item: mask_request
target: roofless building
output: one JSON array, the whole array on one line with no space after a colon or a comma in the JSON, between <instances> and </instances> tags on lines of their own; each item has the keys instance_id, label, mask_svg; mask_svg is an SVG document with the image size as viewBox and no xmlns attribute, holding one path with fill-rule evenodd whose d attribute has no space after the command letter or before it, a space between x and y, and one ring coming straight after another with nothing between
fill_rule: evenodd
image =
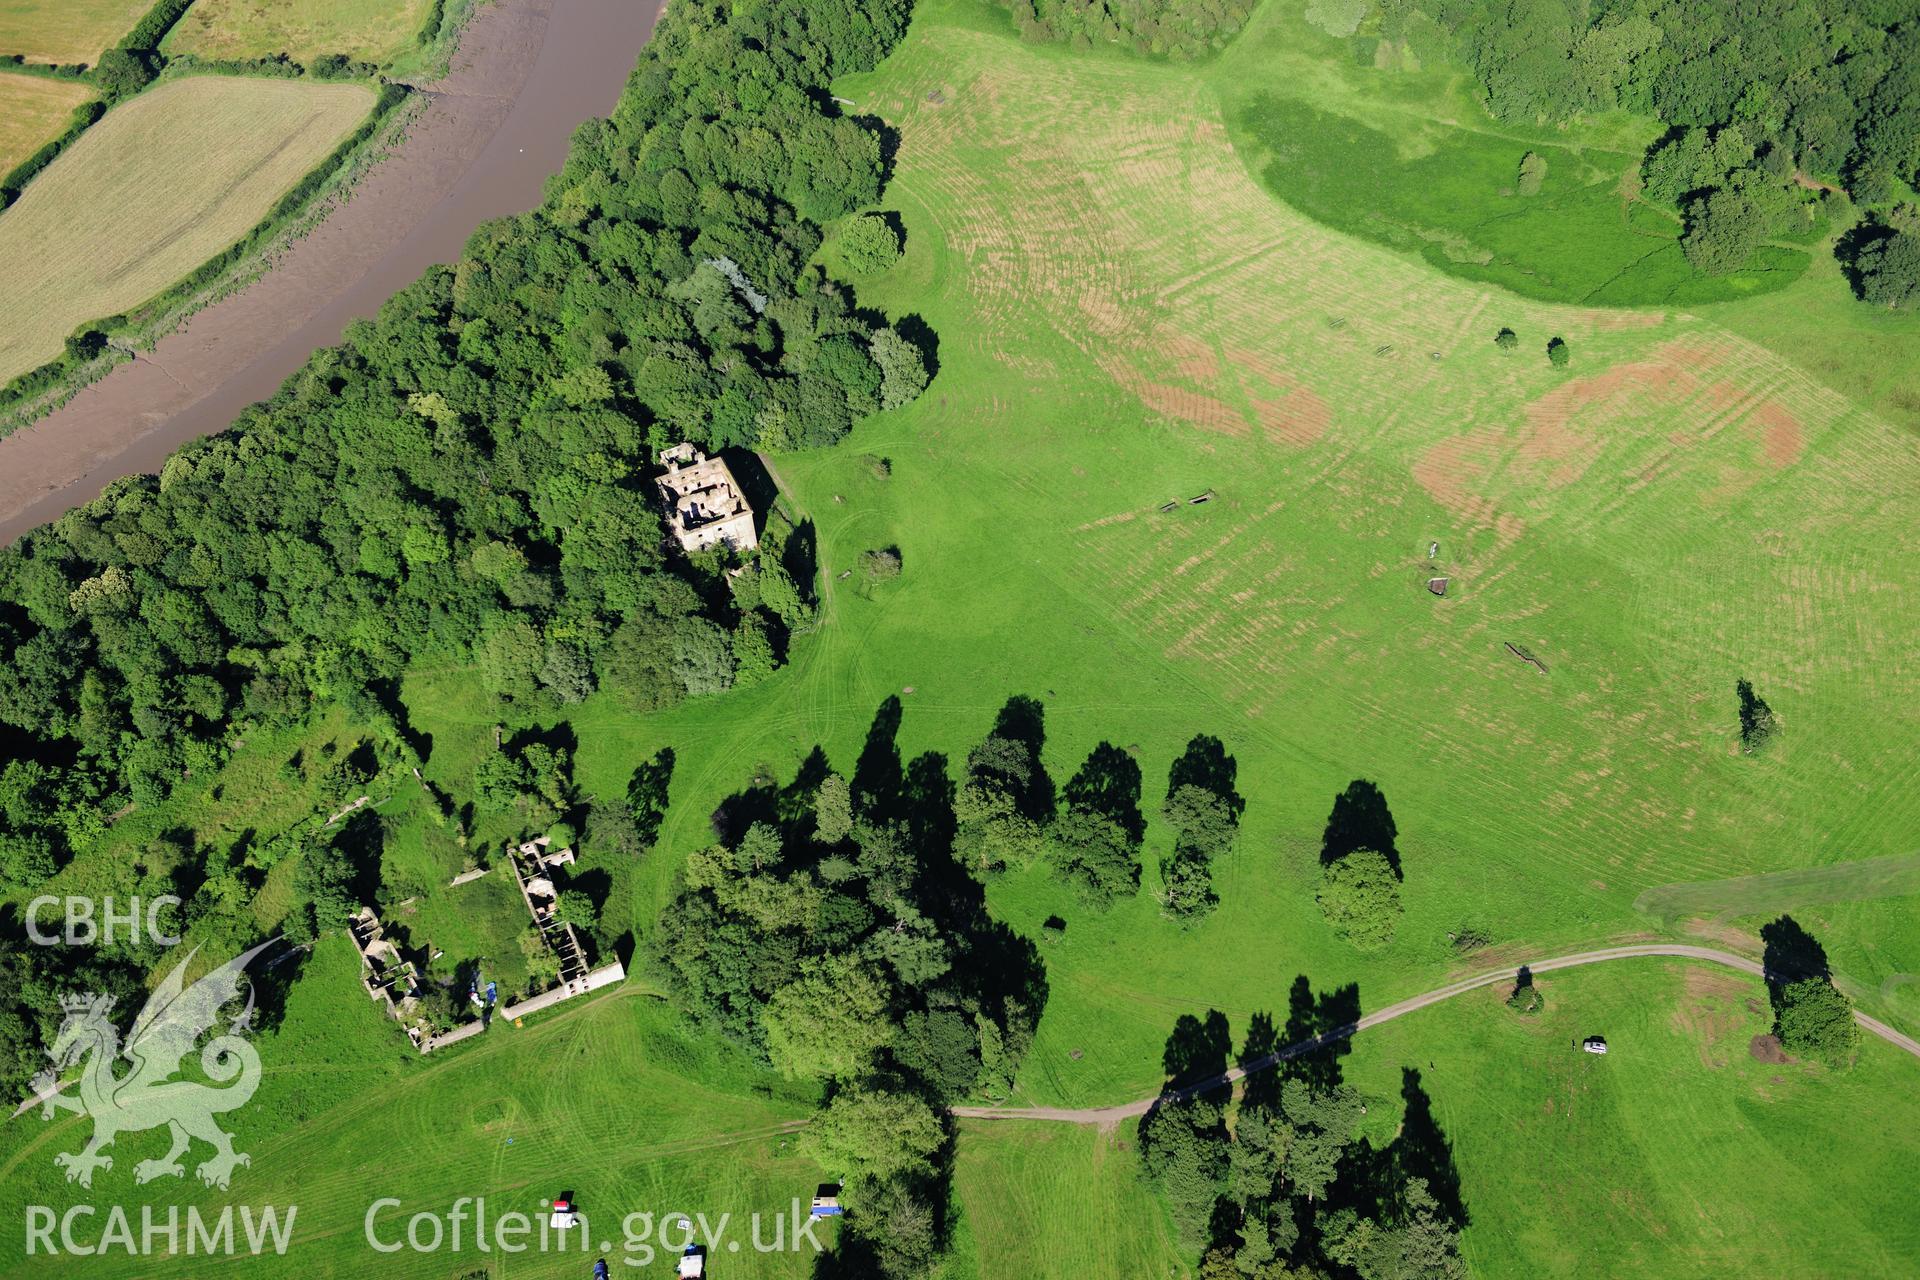
<instances>
[{"instance_id":1,"label":"roofless building","mask_svg":"<svg viewBox=\"0 0 1920 1280\"><path fill-rule=\"evenodd\" d=\"M690 554L722 542L741 552L757 547L753 511L727 465L718 457L708 458L692 443L683 443L661 452L660 461L667 471L657 479L668 514L668 523L681 546Z\"/></svg>"}]
</instances>

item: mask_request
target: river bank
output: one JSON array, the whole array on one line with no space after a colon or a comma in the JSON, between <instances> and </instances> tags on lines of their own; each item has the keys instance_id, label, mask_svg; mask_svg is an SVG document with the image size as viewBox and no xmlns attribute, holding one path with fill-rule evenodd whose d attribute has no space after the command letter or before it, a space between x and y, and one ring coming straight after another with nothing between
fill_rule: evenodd
<instances>
[{"instance_id":1,"label":"river bank","mask_svg":"<svg viewBox=\"0 0 1920 1280\"><path fill-rule=\"evenodd\" d=\"M8 542L100 492L119 476L154 471L180 443L225 429L246 406L271 395L313 350L337 342L349 321L373 315L384 300L436 262L452 261L480 222L535 206L545 178L561 166L574 128L612 109L662 7L659 0L495 0L472 15L444 78L421 88L425 103L402 140L309 235L293 244L251 285L193 315L184 326L40 420L0 440L0 542Z\"/></svg>"}]
</instances>

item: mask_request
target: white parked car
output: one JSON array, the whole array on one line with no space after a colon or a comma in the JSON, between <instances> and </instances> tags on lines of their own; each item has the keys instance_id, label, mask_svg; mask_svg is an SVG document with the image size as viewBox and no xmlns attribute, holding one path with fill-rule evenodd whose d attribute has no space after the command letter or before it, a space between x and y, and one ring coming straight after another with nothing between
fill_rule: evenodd
<instances>
[{"instance_id":1,"label":"white parked car","mask_svg":"<svg viewBox=\"0 0 1920 1280\"><path fill-rule=\"evenodd\" d=\"M1603 1037L1593 1036L1585 1039L1582 1047L1588 1053L1604 1055L1608 1052L1608 1046Z\"/></svg>"}]
</instances>

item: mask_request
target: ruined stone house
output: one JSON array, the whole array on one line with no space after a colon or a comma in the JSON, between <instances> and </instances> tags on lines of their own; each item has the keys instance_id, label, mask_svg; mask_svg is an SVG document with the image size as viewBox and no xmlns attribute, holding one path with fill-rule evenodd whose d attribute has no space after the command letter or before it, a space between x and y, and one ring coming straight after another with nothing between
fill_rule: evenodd
<instances>
[{"instance_id":1,"label":"ruined stone house","mask_svg":"<svg viewBox=\"0 0 1920 1280\"><path fill-rule=\"evenodd\" d=\"M668 524L682 547L691 553L723 542L741 552L757 547L753 511L723 459L707 457L692 443L683 443L661 452L660 461L667 471L657 479L668 516Z\"/></svg>"}]
</instances>

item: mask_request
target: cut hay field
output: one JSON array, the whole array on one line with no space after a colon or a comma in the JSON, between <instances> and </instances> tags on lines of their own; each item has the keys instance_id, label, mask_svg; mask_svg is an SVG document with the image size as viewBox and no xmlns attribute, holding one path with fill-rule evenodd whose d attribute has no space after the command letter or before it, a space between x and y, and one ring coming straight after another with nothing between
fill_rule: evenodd
<instances>
[{"instance_id":1,"label":"cut hay field","mask_svg":"<svg viewBox=\"0 0 1920 1280\"><path fill-rule=\"evenodd\" d=\"M94 64L103 50L115 46L152 6L152 0L0 0L0 55L19 55L29 62L49 64Z\"/></svg>"},{"instance_id":2,"label":"cut hay field","mask_svg":"<svg viewBox=\"0 0 1920 1280\"><path fill-rule=\"evenodd\" d=\"M211 59L243 59L282 54L305 66L323 54L341 54L382 65L413 46L433 4L431 0L276 0L271 4L256 0L198 0L169 34L164 46L169 53L188 53Z\"/></svg>"},{"instance_id":3,"label":"cut hay field","mask_svg":"<svg viewBox=\"0 0 1920 1280\"><path fill-rule=\"evenodd\" d=\"M32 182L0 222L0 293L9 303L0 322L0 381L15 376L60 355L64 340L78 325L138 306L238 240L270 211L277 200L358 126L373 106L373 93L363 86L201 75L162 85L110 112Z\"/></svg>"},{"instance_id":4,"label":"cut hay field","mask_svg":"<svg viewBox=\"0 0 1920 1280\"><path fill-rule=\"evenodd\" d=\"M0 176L5 174L65 131L75 108L95 97L94 90L86 84L37 76L0 73Z\"/></svg>"}]
</instances>

